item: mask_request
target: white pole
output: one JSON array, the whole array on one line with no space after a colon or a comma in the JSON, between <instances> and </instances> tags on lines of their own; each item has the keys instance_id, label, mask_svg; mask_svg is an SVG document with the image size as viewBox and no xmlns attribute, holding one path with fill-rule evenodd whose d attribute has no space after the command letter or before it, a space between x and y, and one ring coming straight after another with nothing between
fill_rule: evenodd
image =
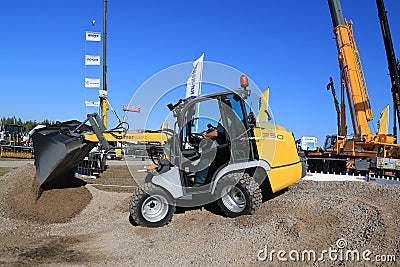
<instances>
[{"instance_id":1,"label":"white pole","mask_svg":"<svg viewBox=\"0 0 400 267\"><path fill-rule=\"evenodd\" d=\"M202 77L203 68L204 56L204 51L202 55L203 59L201 62L201 70L200 74L199 89L198 94L200 97L201 93ZM199 121L199 117L200 113L199 115L200 107L200 101L198 104L196 117L197 117L196 129L196 133L198 133Z\"/></svg>"}]
</instances>

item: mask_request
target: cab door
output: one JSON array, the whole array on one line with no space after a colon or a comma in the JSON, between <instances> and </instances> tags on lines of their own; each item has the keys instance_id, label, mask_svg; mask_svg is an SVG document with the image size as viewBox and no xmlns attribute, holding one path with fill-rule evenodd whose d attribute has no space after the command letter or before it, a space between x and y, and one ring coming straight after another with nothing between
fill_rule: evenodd
<instances>
[{"instance_id":1,"label":"cab door","mask_svg":"<svg viewBox=\"0 0 400 267\"><path fill-rule=\"evenodd\" d=\"M248 125L247 120L247 116L245 112L245 106L244 102L242 98L235 94L228 94L220 97L220 107L222 115L221 116L224 128L226 129L227 137L230 143L230 147L232 156L231 162L241 162L255 159L253 148L251 144L250 132L251 130Z\"/></svg>"}]
</instances>

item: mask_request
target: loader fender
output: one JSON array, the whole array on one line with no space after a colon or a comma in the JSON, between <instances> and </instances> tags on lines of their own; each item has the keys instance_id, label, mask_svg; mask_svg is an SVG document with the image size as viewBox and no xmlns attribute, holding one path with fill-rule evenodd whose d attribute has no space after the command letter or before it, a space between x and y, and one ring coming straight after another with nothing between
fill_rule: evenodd
<instances>
[{"instance_id":1,"label":"loader fender","mask_svg":"<svg viewBox=\"0 0 400 267\"><path fill-rule=\"evenodd\" d=\"M159 186L163 188L170 193L173 197L174 198L178 198L183 196L183 190L180 177L180 172L178 167L174 166L168 171L158 175L153 176L152 180L151 181L152 183Z\"/></svg>"},{"instance_id":2,"label":"loader fender","mask_svg":"<svg viewBox=\"0 0 400 267\"><path fill-rule=\"evenodd\" d=\"M232 172L239 171L243 171L250 168L254 168L255 167L264 169L266 174L271 168L269 164L269 163L263 160L254 160L256 161L233 163L228 165L220 170L217 174L213 183L211 191L211 194L214 194L215 192L218 181L226 174Z\"/></svg>"}]
</instances>

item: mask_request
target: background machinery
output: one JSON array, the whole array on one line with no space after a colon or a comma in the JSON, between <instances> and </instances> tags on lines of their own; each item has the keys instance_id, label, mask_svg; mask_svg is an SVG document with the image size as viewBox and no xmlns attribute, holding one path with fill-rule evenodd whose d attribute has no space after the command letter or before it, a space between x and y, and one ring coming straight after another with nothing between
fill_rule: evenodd
<instances>
[{"instance_id":1,"label":"background machinery","mask_svg":"<svg viewBox=\"0 0 400 267\"><path fill-rule=\"evenodd\" d=\"M299 151L310 152L314 152L318 150L317 143L317 137L309 136L302 136L300 139L296 140L296 144Z\"/></svg>"},{"instance_id":2,"label":"background machinery","mask_svg":"<svg viewBox=\"0 0 400 267\"><path fill-rule=\"evenodd\" d=\"M347 135L346 114L346 109L344 101L344 82L341 83L341 101L339 105L339 103L334 84L333 78L331 77L330 76L330 81L327 86L326 88L332 92L333 97L336 111L337 115L337 134L342 136L346 136Z\"/></svg>"},{"instance_id":3,"label":"background machinery","mask_svg":"<svg viewBox=\"0 0 400 267\"><path fill-rule=\"evenodd\" d=\"M3 128L1 141L0 142L0 157L15 158L24 158L29 159L33 157L33 149L27 141L28 139L28 134L24 132L24 128L22 125L14 124L5 124Z\"/></svg>"},{"instance_id":4,"label":"background machinery","mask_svg":"<svg viewBox=\"0 0 400 267\"><path fill-rule=\"evenodd\" d=\"M339 0L328 0L330 10L333 24L338 54L339 66L348 102L349 111L354 133L352 136L346 135L345 126L343 119L338 127L340 131L338 135L330 135L326 137L323 151L318 155L315 154L307 160L310 172L319 171L331 173L360 173L362 174L373 173L380 175L400 176L400 161L398 160L400 153L400 147L396 143L396 135L372 133L368 124L374 118L372 112L363 70L361 63L359 51L357 48L352 27L352 21L348 22L344 19Z\"/></svg>"}]
</instances>

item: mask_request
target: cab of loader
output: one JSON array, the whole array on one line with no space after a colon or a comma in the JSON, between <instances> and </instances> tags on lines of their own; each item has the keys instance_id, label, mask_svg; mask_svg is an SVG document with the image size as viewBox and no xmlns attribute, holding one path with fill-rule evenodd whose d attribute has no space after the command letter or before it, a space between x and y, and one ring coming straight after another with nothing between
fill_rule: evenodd
<instances>
[{"instance_id":1,"label":"cab of loader","mask_svg":"<svg viewBox=\"0 0 400 267\"><path fill-rule=\"evenodd\" d=\"M252 145L253 139L250 137L252 129L248 124L247 115L251 110L245 102L248 92L237 92L227 91L185 100L180 100L175 104L169 104L168 107L172 111L175 118L174 129L169 131L170 137L162 152L151 149L147 152L156 159L155 161L158 166L156 170L158 174L162 174L170 170L172 166L179 167L183 187L190 187L194 184L197 173L208 168L205 184L209 185L214 178L218 170L230 164L237 163L245 163L253 160L258 159L257 147ZM218 135L211 138L205 138L205 135L212 131L216 131Z\"/></svg>"},{"instance_id":2,"label":"cab of loader","mask_svg":"<svg viewBox=\"0 0 400 267\"><path fill-rule=\"evenodd\" d=\"M247 121L247 112L244 99L235 92L229 92L225 93L218 93L185 101L172 110L177 119L175 126L175 139L173 148L170 152L171 164L179 167L182 179L182 185L184 188L191 187L196 181L196 177L202 172L206 171L205 186L210 186L219 170L231 164L251 161L256 158L257 153L251 145L250 134L250 128ZM216 136L209 138L205 138L206 134L213 131L217 131Z\"/></svg>"}]
</instances>

